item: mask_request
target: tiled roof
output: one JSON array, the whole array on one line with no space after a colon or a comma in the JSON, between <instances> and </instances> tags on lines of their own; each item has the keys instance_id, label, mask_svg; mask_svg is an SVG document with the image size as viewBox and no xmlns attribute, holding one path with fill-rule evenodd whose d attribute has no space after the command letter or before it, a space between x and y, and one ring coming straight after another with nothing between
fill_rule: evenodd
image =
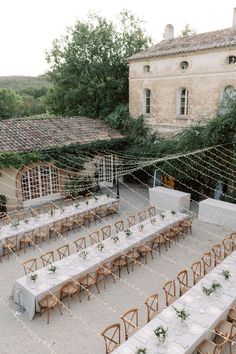
<instances>
[{"instance_id":1,"label":"tiled roof","mask_svg":"<svg viewBox=\"0 0 236 354\"><path fill-rule=\"evenodd\" d=\"M174 38L169 40L164 40L153 46L147 49L137 53L128 58L128 61L134 60L145 59L164 56L171 55L175 55L185 53L205 50L218 48L222 48L227 47L236 46L236 28L230 28L226 29L209 32L183 37Z\"/></svg>"},{"instance_id":2,"label":"tiled roof","mask_svg":"<svg viewBox=\"0 0 236 354\"><path fill-rule=\"evenodd\" d=\"M10 119L0 121L0 152L26 151L39 150L59 146L67 146L73 144L87 144L95 141L110 140L114 138L122 138L122 135L118 132L112 129L104 122L98 119L93 119L82 117L62 118L37 119Z\"/></svg>"}]
</instances>

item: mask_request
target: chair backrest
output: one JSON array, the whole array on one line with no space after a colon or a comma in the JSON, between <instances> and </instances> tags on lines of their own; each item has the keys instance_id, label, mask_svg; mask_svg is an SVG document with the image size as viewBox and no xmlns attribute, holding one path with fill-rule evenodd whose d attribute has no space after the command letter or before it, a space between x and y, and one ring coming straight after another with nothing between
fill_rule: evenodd
<instances>
[{"instance_id":1,"label":"chair backrest","mask_svg":"<svg viewBox=\"0 0 236 354\"><path fill-rule=\"evenodd\" d=\"M18 212L16 215L18 221L24 220L26 218L27 214L27 212L25 211L20 211L22 212Z\"/></svg>"},{"instance_id":2,"label":"chair backrest","mask_svg":"<svg viewBox=\"0 0 236 354\"><path fill-rule=\"evenodd\" d=\"M116 212L118 212L119 208L119 201L113 201L112 204L112 209Z\"/></svg>"},{"instance_id":3,"label":"chair backrest","mask_svg":"<svg viewBox=\"0 0 236 354\"><path fill-rule=\"evenodd\" d=\"M52 265L50 264L54 263L54 255L53 251L50 251L41 256L40 257L42 261L43 267L46 267L48 265Z\"/></svg>"},{"instance_id":4,"label":"chair backrest","mask_svg":"<svg viewBox=\"0 0 236 354\"><path fill-rule=\"evenodd\" d=\"M185 269L178 273L177 278L179 282L180 296L182 296L182 294L188 290L188 271Z\"/></svg>"},{"instance_id":5,"label":"chair backrest","mask_svg":"<svg viewBox=\"0 0 236 354\"><path fill-rule=\"evenodd\" d=\"M49 292L41 299L40 298L39 303L43 301L46 302L46 305L43 307L50 308L52 305L51 299L56 300L60 301L61 297L61 290L62 288L61 287L54 292L53 293ZM47 300L45 301L43 300Z\"/></svg>"},{"instance_id":6,"label":"chair backrest","mask_svg":"<svg viewBox=\"0 0 236 354\"><path fill-rule=\"evenodd\" d=\"M174 280L169 280L171 281L168 281L164 284L163 289L165 293L166 302L166 306L168 306L174 302L176 298L176 285Z\"/></svg>"},{"instance_id":7,"label":"chair backrest","mask_svg":"<svg viewBox=\"0 0 236 354\"><path fill-rule=\"evenodd\" d=\"M18 236L9 236L11 237L6 237L5 239L5 243L3 239L2 243L3 241L3 245L4 245L8 246L6 245L10 244L10 246L15 246L17 249L17 242Z\"/></svg>"},{"instance_id":8,"label":"chair backrest","mask_svg":"<svg viewBox=\"0 0 236 354\"><path fill-rule=\"evenodd\" d=\"M86 248L86 241L85 237L82 237L80 238L75 241L74 242L74 243L76 247L77 252L78 252Z\"/></svg>"},{"instance_id":9,"label":"chair backrest","mask_svg":"<svg viewBox=\"0 0 236 354\"><path fill-rule=\"evenodd\" d=\"M232 232L234 233L231 233L230 237L232 240L234 244L235 247L236 243L236 232Z\"/></svg>"},{"instance_id":10,"label":"chair backrest","mask_svg":"<svg viewBox=\"0 0 236 354\"><path fill-rule=\"evenodd\" d=\"M148 296L145 302L145 304L147 308L147 322L148 322L158 313L159 307L159 300L158 295L159 294L155 293Z\"/></svg>"},{"instance_id":11,"label":"chair backrest","mask_svg":"<svg viewBox=\"0 0 236 354\"><path fill-rule=\"evenodd\" d=\"M111 235L111 226L109 225L107 226L103 226L105 227L101 228L102 236L103 240L104 240L110 237Z\"/></svg>"},{"instance_id":12,"label":"chair backrest","mask_svg":"<svg viewBox=\"0 0 236 354\"><path fill-rule=\"evenodd\" d=\"M106 354L109 354L120 345L121 342L120 325L119 323L115 323L105 328L101 333L101 334L103 337L105 342L105 346Z\"/></svg>"},{"instance_id":13,"label":"chair backrest","mask_svg":"<svg viewBox=\"0 0 236 354\"><path fill-rule=\"evenodd\" d=\"M7 225L11 223L12 223L12 218L8 215L7 214L3 216L0 220L3 225Z\"/></svg>"},{"instance_id":14,"label":"chair backrest","mask_svg":"<svg viewBox=\"0 0 236 354\"><path fill-rule=\"evenodd\" d=\"M89 236L91 243L91 245L93 245L99 242L100 240L100 236L99 231L94 231L96 232L92 232Z\"/></svg>"},{"instance_id":15,"label":"chair backrest","mask_svg":"<svg viewBox=\"0 0 236 354\"><path fill-rule=\"evenodd\" d=\"M222 242L224 249L224 255L225 257L230 255L232 253L233 249L233 239L232 241L231 237L228 237L224 238Z\"/></svg>"},{"instance_id":16,"label":"chair backrest","mask_svg":"<svg viewBox=\"0 0 236 354\"><path fill-rule=\"evenodd\" d=\"M193 276L193 284L195 285L200 279L202 275L202 265L201 261L198 261L194 262L191 266L191 268Z\"/></svg>"},{"instance_id":17,"label":"chair backrest","mask_svg":"<svg viewBox=\"0 0 236 354\"><path fill-rule=\"evenodd\" d=\"M132 308L128 310L121 315L121 319L123 320L125 331L125 339L127 340L131 334L133 334L134 331L138 329L138 308Z\"/></svg>"},{"instance_id":18,"label":"chair backrest","mask_svg":"<svg viewBox=\"0 0 236 354\"><path fill-rule=\"evenodd\" d=\"M69 244L62 246L57 249L58 254L60 259L62 259L69 256L70 254L69 248Z\"/></svg>"},{"instance_id":19,"label":"chair backrest","mask_svg":"<svg viewBox=\"0 0 236 354\"><path fill-rule=\"evenodd\" d=\"M131 227L135 225L136 223L135 216L128 216L127 220L129 228L130 227Z\"/></svg>"},{"instance_id":20,"label":"chair backrest","mask_svg":"<svg viewBox=\"0 0 236 354\"><path fill-rule=\"evenodd\" d=\"M81 288L81 290L84 290L89 291L85 289L89 288L92 285L97 281L97 274L96 272L94 273L88 273L84 276L83 276L78 279L78 283L80 284Z\"/></svg>"},{"instance_id":21,"label":"chair backrest","mask_svg":"<svg viewBox=\"0 0 236 354\"><path fill-rule=\"evenodd\" d=\"M212 265L212 254L211 252L207 252L201 257L203 264L203 269L204 275L208 273L211 269Z\"/></svg>"},{"instance_id":22,"label":"chair backrest","mask_svg":"<svg viewBox=\"0 0 236 354\"><path fill-rule=\"evenodd\" d=\"M152 206L148 208L148 210L149 218L154 217L156 214L156 207L154 206Z\"/></svg>"},{"instance_id":23,"label":"chair backrest","mask_svg":"<svg viewBox=\"0 0 236 354\"><path fill-rule=\"evenodd\" d=\"M68 227L72 227L74 223L74 218L72 217L67 217L66 220L66 226Z\"/></svg>"},{"instance_id":24,"label":"chair backrest","mask_svg":"<svg viewBox=\"0 0 236 354\"><path fill-rule=\"evenodd\" d=\"M140 223L141 222L146 220L147 216L146 215L146 211L144 210L139 212L138 213Z\"/></svg>"},{"instance_id":25,"label":"chair backrest","mask_svg":"<svg viewBox=\"0 0 236 354\"><path fill-rule=\"evenodd\" d=\"M58 222L53 223L52 228L51 226L52 231L57 232L55 233L60 233L62 228L62 222L60 221L56 221Z\"/></svg>"},{"instance_id":26,"label":"chair backrest","mask_svg":"<svg viewBox=\"0 0 236 354\"><path fill-rule=\"evenodd\" d=\"M222 248L221 244L215 244L212 248L213 256L214 254L215 265L219 264L222 260Z\"/></svg>"},{"instance_id":27,"label":"chair backrest","mask_svg":"<svg viewBox=\"0 0 236 354\"><path fill-rule=\"evenodd\" d=\"M23 238L26 239L31 239L33 242L34 232L35 231L27 231L29 232L25 232L23 235Z\"/></svg>"},{"instance_id":28,"label":"chair backrest","mask_svg":"<svg viewBox=\"0 0 236 354\"><path fill-rule=\"evenodd\" d=\"M117 233L123 231L124 231L124 224L123 220L119 220L121 221L117 221L115 224L116 231Z\"/></svg>"},{"instance_id":29,"label":"chair backrest","mask_svg":"<svg viewBox=\"0 0 236 354\"><path fill-rule=\"evenodd\" d=\"M39 235L43 237L45 237L49 234L49 230L48 226L46 226L39 229Z\"/></svg>"},{"instance_id":30,"label":"chair backrest","mask_svg":"<svg viewBox=\"0 0 236 354\"><path fill-rule=\"evenodd\" d=\"M24 267L25 275L26 275L36 271L37 269L37 258L32 258L34 259L31 259L22 263L23 269Z\"/></svg>"}]
</instances>

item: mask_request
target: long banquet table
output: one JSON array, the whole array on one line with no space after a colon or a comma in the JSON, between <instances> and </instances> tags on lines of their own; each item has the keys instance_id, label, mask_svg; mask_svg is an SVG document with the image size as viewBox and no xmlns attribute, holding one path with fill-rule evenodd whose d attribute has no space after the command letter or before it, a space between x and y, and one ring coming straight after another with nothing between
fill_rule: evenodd
<instances>
[{"instance_id":1,"label":"long banquet table","mask_svg":"<svg viewBox=\"0 0 236 354\"><path fill-rule=\"evenodd\" d=\"M147 354L163 353L164 354L192 354L199 344L205 339L211 337L212 331L216 325L221 319L225 319L230 308L236 300L236 251L229 256L219 265L215 268L193 287L171 305L158 314L154 319L144 326L112 353L117 354L135 354L138 348L147 348ZM158 326L162 326L169 331L166 342L164 346L160 345L157 338L153 332ZM221 289L214 294L208 296L203 294L202 289L202 285L209 287L214 280L221 284ZM178 309L185 309L189 312L190 316L185 325L178 319L172 306ZM221 273L224 270L229 270L231 274L231 279L225 280Z\"/></svg>"},{"instance_id":2,"label":"long banquet table","mask_svg":"<svg viewBox=\"0 0 236 354\"><path fill-rule=\"evenodd\" d=\"M28 276L24 276L16 281L13 290L13 295L15 303L19 303L18 295L20 298L20 303L25 309L31 321L34 317L35 313L39 311L38 301L44 296L47 291L53 292L73 278L77 278L91 272L95 271L102 262L108 262L136 246L140 246L140 243L145 242L152 238L157 233L163 231L173 224L185 219L188 215L179 213L173 215L170 213L166 212L166 218L163 220L158 216L151 218L156 220L155 224L152 224L149 219L130 228L132 235L127 237L124 231L117 234L120 239L116 243L110 238L103 240L104 248L101 252L98 248L96 244L87 248L88 255L85 260L78 253L74 254L54 263L58 269L56 278L52 279L48 273L48 267L42 268L37 271L38 277L36 285L33 288ZM140 224L143 224L144 228L141 232L140 230ZM19 296L18 289L22 289Z\"/></svg>"},{"instance_id":3,"label":"long banquet table","mask_svg":"<svg viewBox=\"0 0 236 354\"><path fill-rule=\"evenodd\" d=\"M28 218L26 223L25 220L21 221L17 227L9 224L1 227L0 232L0 254L2 254L2 243L5 239L7 237L22 235L23 233L33 231L42 227L49 226L58 221L60 221L69 217L72 217L97 208L103 205L110 205L117 199L111 198L107 198L107 196L101 196L96 198L97 200L92 199L87 203L85 202L75 203L69 206L58 209L55 210L53 216L49 213L40 214L40 215Z\"/></svg>"}]
</instances>

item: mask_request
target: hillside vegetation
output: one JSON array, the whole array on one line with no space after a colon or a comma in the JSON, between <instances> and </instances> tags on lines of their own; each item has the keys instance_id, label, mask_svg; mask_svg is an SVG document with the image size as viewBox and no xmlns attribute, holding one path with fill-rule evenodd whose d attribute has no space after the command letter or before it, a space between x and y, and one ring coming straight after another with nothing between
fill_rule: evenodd
<instances>
[{"instance_id":1,"label":"hillside vegetation","mask_svg":"<svg viewBox=\"0 0 236 354\"><path fill-rule=\"evenodd\" d=\"M19 91L33 87L33 88L38 89L43 88L41 87L46 87L48 88L50 84L49 83L45 75L37 76L38 77L28 76L18 76L12 75L14 76L0 76L0 88L10 88L14 90Z\"/></svg>"}]
</instances>

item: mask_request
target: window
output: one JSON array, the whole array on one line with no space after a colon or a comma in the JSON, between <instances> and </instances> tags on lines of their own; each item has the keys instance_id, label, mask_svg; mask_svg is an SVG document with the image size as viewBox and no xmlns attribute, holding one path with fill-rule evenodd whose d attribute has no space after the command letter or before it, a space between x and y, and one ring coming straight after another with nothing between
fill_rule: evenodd
<instances>
[{"instance_id":1,"label":"window","mask_svg":"<svg viewBox=\"0 0 236 354\"><path fill-rule=\"evenodd\" d=\"M145 65L144 68L144 72L150 72L150 65Z\"/></svg>"},{"instance_id":2,"label":"window","mask_svg":"<svg viewBox=\"0 0 236 354\"><path fill-rule=\"evenodd\" d=\"M187 69L189 65L188 61L182 61L180 64L180 69L185 70Z\"/></svg>"},{"instance_id":3,"label":"window","mask_svg":"<svg viewBox=\"0 0 236 354\"><path fill-rule=\"evenodd\" d=\"M44 166L36 166L28 170L22 175L21 180L22 197L24 201L38 198L54 194L59 193L60 190L59 185L59 180L58 171L56 167L46 165Z\"/></svg>"},{"instance_id":4,"label":"window","mask_svg":"<svg viewBox=\"0 0 236 354\"><path fill-rule=\"evenodd\" d=\"M224 89L223 94L223 100L231 99L235 99L236 97L236 91L234 87L235 86L230 85L228 87L227 85Z\"/></svg>"},{"instance_id":5,"label":"window","mask_svg":"<svg viewBox=\"0 0 236 354\"><path fill-rule=\"evenodd\" d=\"M145 92L144 96L145 102L145 106L144 113L146 114L150 114L151 112L151 91L148 89L147 89L143 92Z\"/></svg>"},{"instance_id":6,"label":"window","mask_svg":"<svg viewBox=\"0 0 236 354\"><path fill-rule=\"evenodd\" d=\"M188 90L185 88L181 88L178 93L178 97L177 98L178 102L177 103L178 109L177 111L178 115L188 115Z\"/></svg>"},{"instance_id":7,"label":"window","mask_svg":"<svg viewBox=\"0 0 236 354\"><path fill-rule=\"evenodd\" d=\"M227 64L235 64L236 62L236 56L232 55L230 56L228 56L227 59Z\"/></svg>"}]
</instances>

